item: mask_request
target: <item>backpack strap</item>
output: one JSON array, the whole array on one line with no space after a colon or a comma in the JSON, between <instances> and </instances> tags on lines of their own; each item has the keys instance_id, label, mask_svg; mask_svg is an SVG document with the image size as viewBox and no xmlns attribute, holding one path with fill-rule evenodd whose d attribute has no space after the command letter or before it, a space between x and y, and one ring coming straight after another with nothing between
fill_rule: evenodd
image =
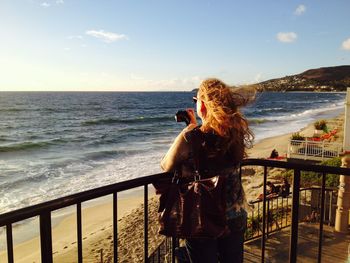
<instances>
[{"instance_id":1,"label":"backpack strap","mask_svg":"<svg viewBox=\"0 0 350 263\"><path fill-rule=\"evenodd\" d=\"M202 141L202 135L200 129L199 131L200 126L197 126L196 128L191 131L190 132L190 141L192 149L193 157L194 178L195 182L196 181L201 179L200 170L200 153Z\"/></svg>"}]
</instances>

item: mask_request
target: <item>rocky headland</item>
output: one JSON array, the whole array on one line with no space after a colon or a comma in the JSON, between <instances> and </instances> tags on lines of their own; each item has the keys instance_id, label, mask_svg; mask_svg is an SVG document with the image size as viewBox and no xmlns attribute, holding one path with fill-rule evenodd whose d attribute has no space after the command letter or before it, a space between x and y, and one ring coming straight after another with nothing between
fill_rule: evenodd
<instances>
[{"instance_id":1,"label":"rocky headland","mask_svg":"<svg viewBox=\"0 0 350 263\"><path fill-rule=\"evenodd\" d=\"M279 78L269 80L256 84L259 91L277 91L281 92L298 91L314 91L321 92L338 91L336 92L346 91L346 87L350 87L350 65L343 65L345 66L326 67L315 69L310 69L299 74L287 76Z\"/></svg>"}]
</instances>

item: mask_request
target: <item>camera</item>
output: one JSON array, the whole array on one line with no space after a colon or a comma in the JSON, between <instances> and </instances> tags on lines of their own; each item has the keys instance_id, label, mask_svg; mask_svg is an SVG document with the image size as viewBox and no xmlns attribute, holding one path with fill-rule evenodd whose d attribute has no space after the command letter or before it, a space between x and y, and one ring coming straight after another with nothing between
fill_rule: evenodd
<instances>
[{"instance_id":1,"label":"camera","mask_svg":"<svg viewBox=\"0 0 350 263\"><path fill-rule=\"evenodd\" d=\"M185 110L180 110L175 114L175 118L176 122L185 122L187 126L188 124L189 126L190 121L190 117L187 111Z\"/></svg>"}]
</instances>

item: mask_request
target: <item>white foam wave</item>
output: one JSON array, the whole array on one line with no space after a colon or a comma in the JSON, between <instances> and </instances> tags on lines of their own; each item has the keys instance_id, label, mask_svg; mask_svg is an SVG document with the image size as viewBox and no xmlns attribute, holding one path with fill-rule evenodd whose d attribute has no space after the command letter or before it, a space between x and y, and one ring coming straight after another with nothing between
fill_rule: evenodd
<instances>
[{"instance_id":1,"label":"white foam wave","mask_svg":"<svg viewBox=\"0 0 350 263\"><path fill-rule=\"evenodd\" d=\"M323 109L308 110L290 117L289 118L283 117L277 119L273 119L278 123L274 123L272 127L270 122L264 123L261 125L252 127L253 131L255 135L255 143L263 139L276 136L298 131L300 130L309 124L319 119L323 119L332 118L338 116L343 110L343 105L340 106L336 105L336 106Z\"/></svg>"},{"instance_id":2,"label":"white foam wave","mask_svg":"<svg viewBox=\"0 0 350 263\"><path fill-rule=\"evenodd\" d=\"M46 175L40 181L24 180L21 186L8 191L4 188L0 189L0 194L2 197L0 200L0 214L12 210L69 195L75 193L111 184L128 180L161 172L160 161L168 146L166 143L161 150L155 150L144 153L139 153L126 154L119 158L106 161L98 160L96 161L92 160L82 163L70 163L65 167L61 167L55 170L50 170L47 167L39 173ZM28 171L28 174L32 173Z\"/></svg>"},{"instance_id":3,"label":"white foam wave","mask_svg":"<svg viewBox=\"0 0 350 263\"><path fill-rule=\"evenodd\" d=\"M309 109L301 112L288 115L285 114L281 115L271 116L265 117L266 120L273 121L278 121L282 120L285 121L289 121L296 120L302 118L313 118L313 116L319 115L323 113L331 112L339 110L344 107L344 101L342 101L342 102L330 104L331 105L325 105L324 107L320 108Z\"/></svg>"},{"instance_id":4,"label":"white foam wave","mask_svg":"<svg viewBox=\"0 0 350 263\"><path fill-rule=\"evenodd\" d=\"M276 111L284 109L280 107L274 107L272 108L267 108L255 110L254 112L258 112L259 113L263 112Z\"/></svg>"}]
</instances>

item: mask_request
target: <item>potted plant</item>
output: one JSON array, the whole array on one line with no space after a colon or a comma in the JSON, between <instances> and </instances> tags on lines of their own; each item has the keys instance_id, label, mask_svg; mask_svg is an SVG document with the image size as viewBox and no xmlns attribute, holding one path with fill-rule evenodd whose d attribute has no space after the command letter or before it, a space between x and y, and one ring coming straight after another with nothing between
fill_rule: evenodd
<instances>
[{"instance_id":1,"label":"potted plant","mask_svg":"<svg viewBox=\"0 0 350 263\"><path fill-rule=\"evenodd\" d=\"M301 146L300 145L305 141L305 137L298 132L294 133L293 133L291 137L290 149L291 153L295 153L297 154Z\"/></svg>"},{"instance_id":2,"label":"potted plant","mask_svg":"<svg viewBox=\"0 0 350 263\"><path fill-rule=\"evenodd\" d=\"M298 132L294 133L293 133L291 137L291 140L295 141L304 141L305 139L305 137ZM301 142L299 142L300 145Z\"/></svg>"},{"instance_id":3,"label":"potted plant","mask_svg":"<svg viewBox=\"0 0 350 263\"><path fill-rule=\"evenodd\" d=\"M319 120L314 123L314 128L315 128L314 132L314 136L317 137L319 137L323 132L327 132L327 124L325 120Z\"/></svg>"}]
</instances>

